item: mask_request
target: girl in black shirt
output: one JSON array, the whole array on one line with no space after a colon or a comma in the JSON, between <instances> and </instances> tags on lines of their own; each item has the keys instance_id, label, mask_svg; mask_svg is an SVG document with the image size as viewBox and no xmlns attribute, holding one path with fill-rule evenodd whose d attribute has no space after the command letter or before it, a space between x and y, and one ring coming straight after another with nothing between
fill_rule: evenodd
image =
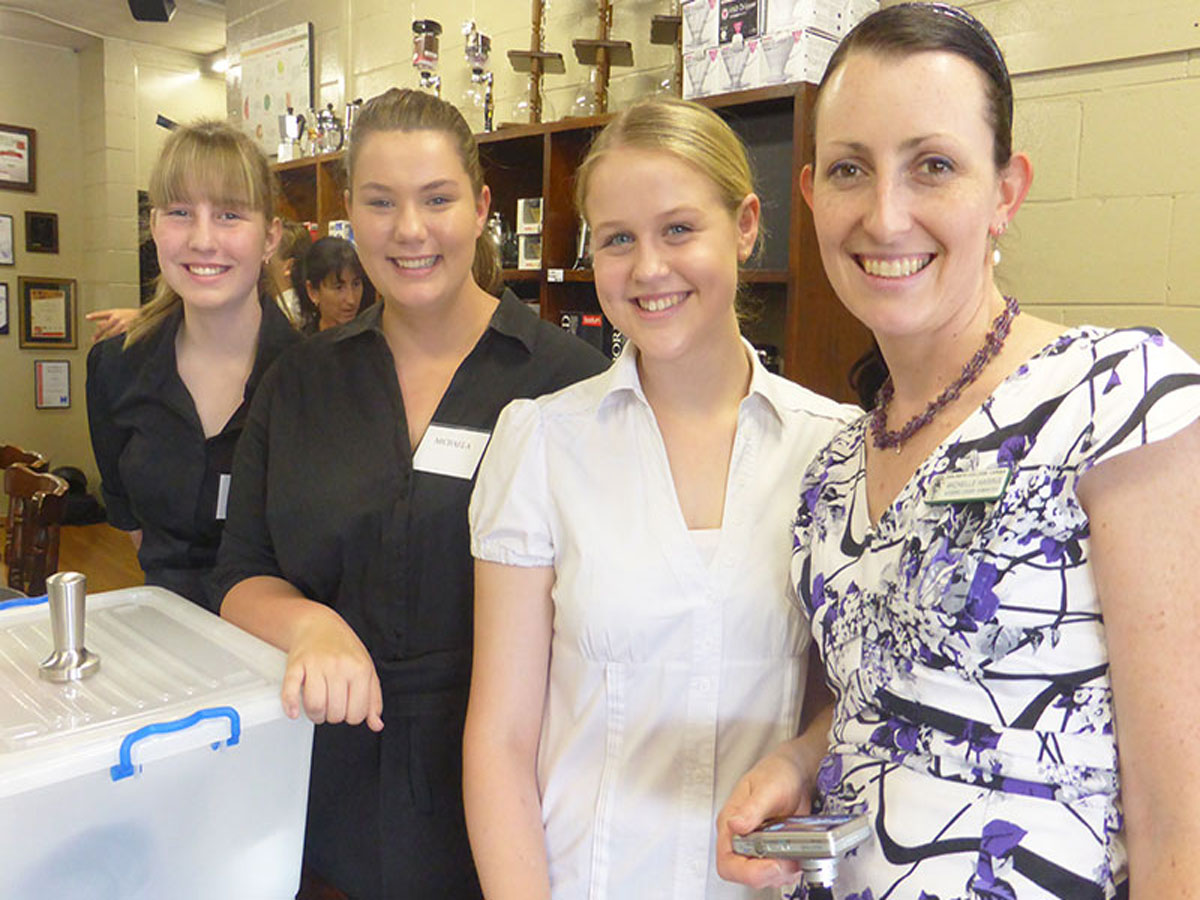
<instances>
[{"instance_id":1,"label":"girl in black shirt","mask_svg":"<svg viewBox=\"0 0 1200 900\"><path fill-rule=\"evenodd\" d=\"M225 515L234 445L240 435L249 399L264 371L284 347L299 339L272 299L264 265L280 239L280 222L274 215L274 181L264 155L250 139L226 123L209 121L179 128L167 140L150 179L151 225L161 270L155 299L140 309L127 334L97 343L88 355L87 395L90 431L110 523L130 533L148 583L164 586L200 604L206 603L205 580L214 563Z\"/></svg>"},{"instance_id":2,"label":"girl in black shirt","mask_svg":"<svg viewBox=\"0 0 1200 900\"><path fill-rule=\"evenodd\" d=\"M461 740L470 672L473 588L466 510L478 462L500 410L512 399L550 392L603 369L605 359L574 337L532 315L511 295L497 300L499 270L494 246L483 232L490 201L472 134L455 107L420 92L393 89L363 105L351 133L346 200L361 262L383 300L346 325L320 333L280 360L255 399L235 464L230 514L216 575L223 616L289 652L281 701L292 717L304 712L317 723L304 854L306 867L354 898L480 897L468 846L461 802Z\"/></svg>"}]
</instances>

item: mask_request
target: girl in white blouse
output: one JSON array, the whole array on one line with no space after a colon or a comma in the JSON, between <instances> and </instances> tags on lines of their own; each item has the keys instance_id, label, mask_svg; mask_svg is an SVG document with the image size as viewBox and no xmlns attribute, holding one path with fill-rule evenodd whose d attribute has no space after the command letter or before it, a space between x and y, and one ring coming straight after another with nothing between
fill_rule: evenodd
<instances>
[{"instance_id":1,"label":"girl in white blouse","mask_svg":"<svg viewBox=\"0 0 1200 900\"><path fill-rule=\"evenodd\" d=\"M807 630L787 595L790 527L798 479L815 452L856 412L765 371L740 335L735 307L739 270L757 245L760 211L743 146L719 117L696 104L659 99L628 108L600 134L578 173L577 202L590 226L597 294L605 315L630 341L610 371L549 396L510 403L497 424L471 503L472 549L477 561L475 657L465 739L465 797L469 836L488 900L550 898L746 898L754 892L719 880L714 865L714 815L743 769L796 728L804 684Z\"/></svg>"}]
</instances>

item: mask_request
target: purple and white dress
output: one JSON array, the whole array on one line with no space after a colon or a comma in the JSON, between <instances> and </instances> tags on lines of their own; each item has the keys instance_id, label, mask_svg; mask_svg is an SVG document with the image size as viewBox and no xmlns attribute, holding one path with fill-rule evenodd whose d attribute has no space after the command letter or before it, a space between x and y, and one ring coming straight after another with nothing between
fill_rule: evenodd
<instances>
[{"instance_id":1,"label":"purple and white dress","mask_svg":"<svg viewBox=\"0 0 1200 900\"><path fill-rule=\"evenodd\" d=\"M1174 434L1200 416L1200 366L1154 329L1107 330L1081 326L1062 335L1020 367L930 455L874 526L869 519L864 471L868 418L848 425L812 463L803 481L791 573L836 697L830 749L818 777L823 812L866 811L875 827L873 838L841 863L835 895L839 900L986 900L1042 898L1110 899L1127 877L1107 647L1090 557L1089 523L1075 492L1081 476L1101 460ZM966 473L976 473L975 498Z\"/></svg>"}]
</instances>

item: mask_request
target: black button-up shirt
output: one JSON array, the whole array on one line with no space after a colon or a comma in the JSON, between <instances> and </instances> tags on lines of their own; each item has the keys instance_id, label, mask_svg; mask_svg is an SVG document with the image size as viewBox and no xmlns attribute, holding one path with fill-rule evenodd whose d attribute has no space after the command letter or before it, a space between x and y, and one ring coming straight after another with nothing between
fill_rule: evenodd
<instances>
[{"instance_id":1,"label":"black button-up shirt","mask_svg":"<svg viewBox=\"0 0 1200 900\"><path fill-rule=\"evenodd\" d=\"M252 575L286 578L307 597L333 606L361 638L373 657L383 686L385 730L377 735L364 727L320 725L315 742L306 846L307 863L353 897L478 897L461 806L461 742L472 647L473 581L467 510L473 479L416 471L393 358L380 327L381 303L348 324L317 335L283 357L264 382L254 402L236 456L229 518L215 575L214 598ZM512 399L551 392L602 370L608 361L581 341L533 315L514 297L505 295L481 339L454 374L431 424L490 432L502 408Z\"/></svg>"},{"instance_id":2,"label":"black button-up shirt","mask_svg":"<svg viewBox=\"0 0 1200 900\"><path fill-rule=\"evenodd\" d=\"M302 339L272 301L264 300L255 361L244 391L244 400L219 433L206 439L192 396L178 374L174 342L184 314L178 306L154 332L125 350L123 334L93 346L87 358L87 399L89 426L109 522L119 528L144 532L138 559L149 583L165 587L206 606L205 582L215 562L224 520L218 515L222 476L230 476L235 446L243 427L250 400L264 373L284 348Z\"/></svg>"}]
</instances>

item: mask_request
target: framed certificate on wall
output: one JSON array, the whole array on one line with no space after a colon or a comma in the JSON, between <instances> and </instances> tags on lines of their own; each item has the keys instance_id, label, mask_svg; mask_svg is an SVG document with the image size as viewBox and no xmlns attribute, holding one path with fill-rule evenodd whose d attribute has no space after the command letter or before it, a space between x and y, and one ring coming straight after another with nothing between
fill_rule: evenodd
<instances>
[{"instance_id":1,"label":"framed certificate on wall","mask_svg":"<svg viewBox=\"0 0 1200 900\"><path fill-rule=\"evenodd\" d=\"M76 280L70 279L19 277L18 282L19 346L24 349L51 348L72 349L77 346L76 315L77 298Z\"/></svg>"}]
</instances>

